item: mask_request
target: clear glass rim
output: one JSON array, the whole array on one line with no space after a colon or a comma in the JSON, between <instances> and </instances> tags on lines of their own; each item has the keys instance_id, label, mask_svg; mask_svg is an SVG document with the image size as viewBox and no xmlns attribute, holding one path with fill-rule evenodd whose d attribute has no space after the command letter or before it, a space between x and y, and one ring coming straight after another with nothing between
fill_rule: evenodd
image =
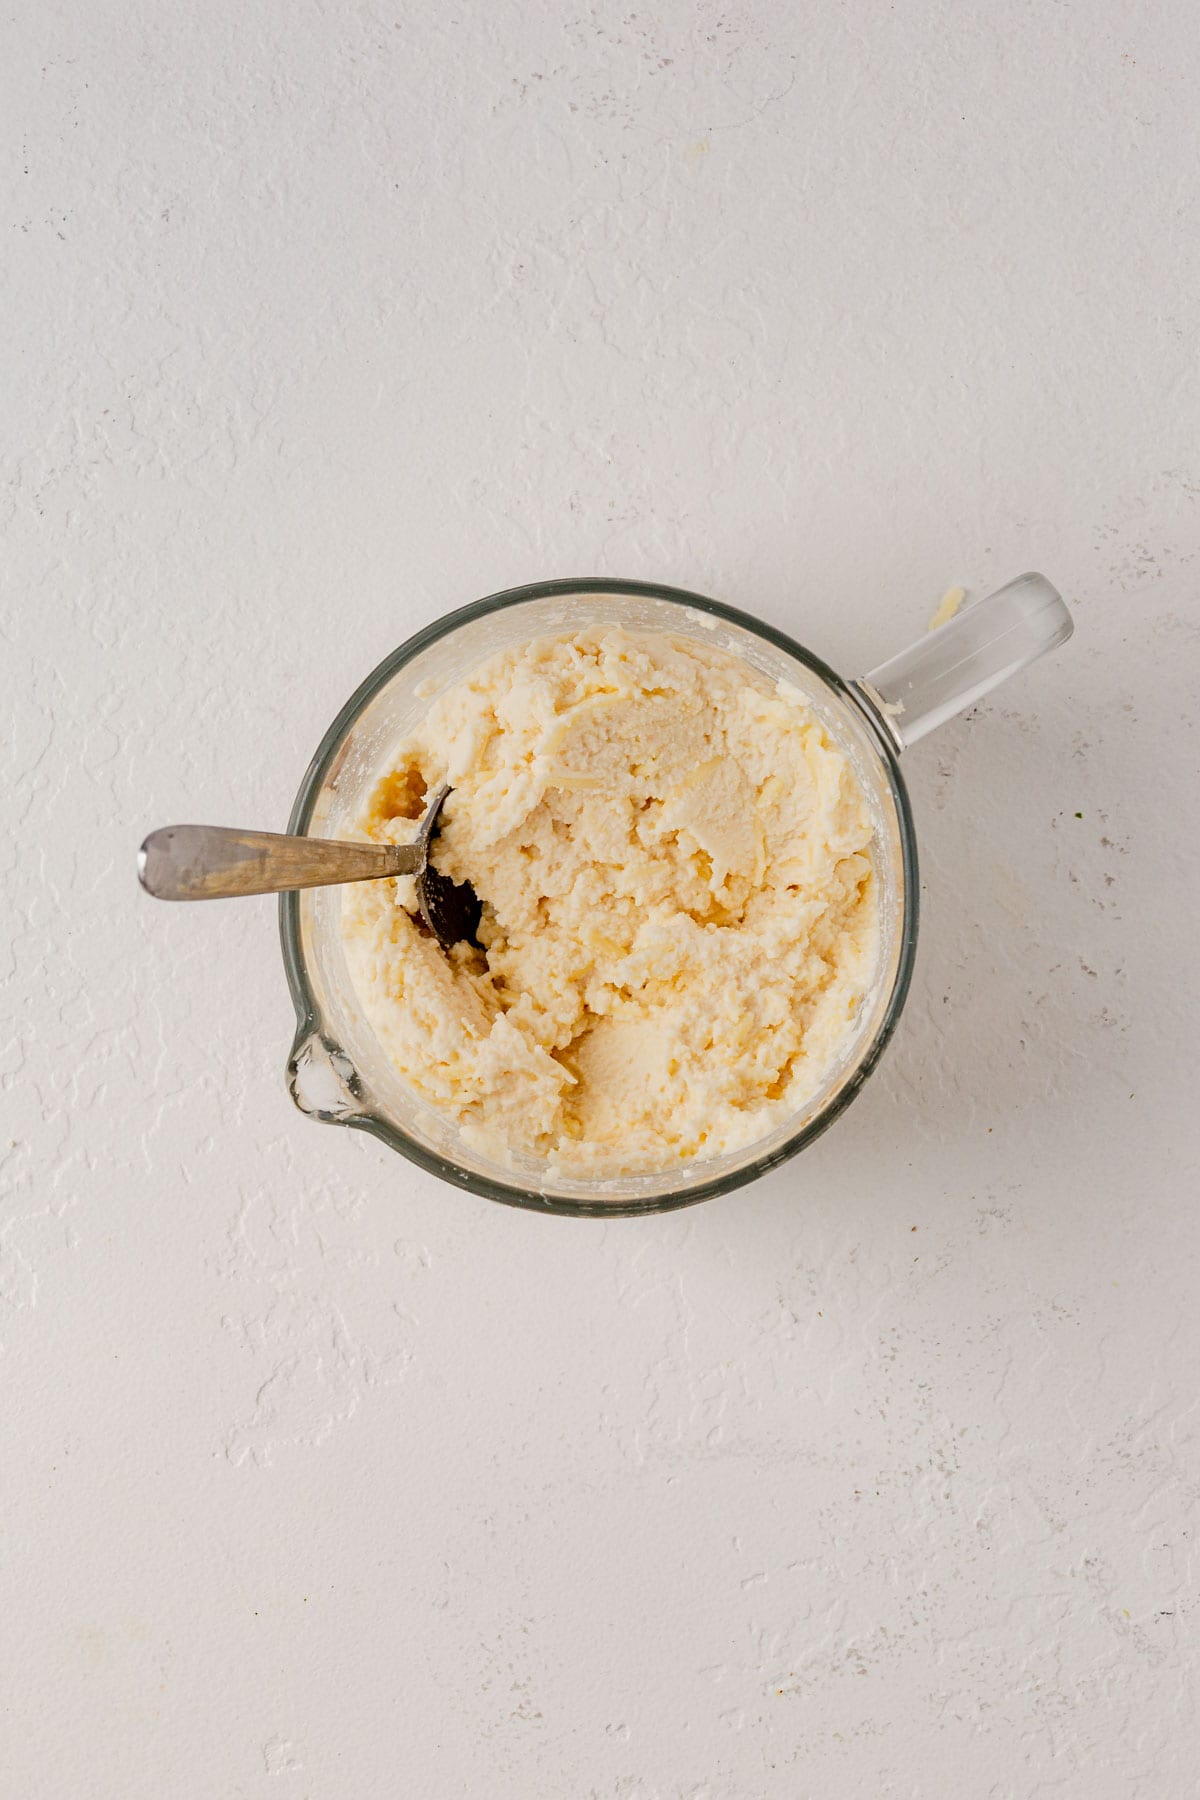
<instances>
[{"instance_id":1,"label":"clear glass rim","mask_svg":"<svg viewBox=\"0 0 1200 1800\"><path fill-rule=\"evenodd\" d=\"M904 910L893 986L880 1025L853 1072L822 1109L767 1154L710 1180L688 1183L689 1164L680 1164L681 1190L640 1199L611 1201L553 1197L468 1170L416 1142L389 1120L368 1109L342 1118L327 1114L327 1121L367 1132L415 1164L451 1185L503 1203L550 1214L607 1218L668 1211L695 1204L743 1186L794 1156L819 1136L844 1112L875 1068L894 1031L908 993L914 965L919 917L918 863L911 806L894 746L852 685L811 652L766 621L712 598L667 585L595 576L550 580L505 590L460 607L425 626L384 658L351 695L326 731L302 779L286 829L292 834L306 834L321 786L350 728L377 693L418 653L466 623L496 611L534 600L590 593L649 597L716 616L764 639L811 670L865 721L886 773L896 810L902 859ZM279 923L284 964L297 1019L293 1053L324 1024L308 977L300 931L300 895L293 892L280 895Z\"/></svg>"}]
</instances>

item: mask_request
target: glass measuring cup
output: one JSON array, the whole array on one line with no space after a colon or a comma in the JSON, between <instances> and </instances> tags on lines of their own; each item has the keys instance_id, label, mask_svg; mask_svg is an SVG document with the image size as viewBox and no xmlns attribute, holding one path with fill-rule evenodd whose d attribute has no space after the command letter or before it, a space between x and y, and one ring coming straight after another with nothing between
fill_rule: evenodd
<instances>
[{"instance_id":1,"label":"glass measuring cup","mask_svg":"<svg viewBox=\"0 0 1200 1800\"><path fill-rule=\"evenodd\" d=\"M365 1018L345 964L340 935L341 888L312 889L280 896L282 950L298 1021L286 1075L294 1102L311 1117L369 1132L420 1166L453 1184L504 1202L560 1213L614 1215L668 1210L728 1191L779 1164L809 1143L843 1111L873 1069L899 1018L911 977L918 923L917 851L910 805L897 758L906 747L1071 635L1073 621L1059 594L1041 575L1025 574L858 680L844 680L817 657L765 622L708 598L660 585L596 579L556 580L502 592L455 611L416 634L384 660L351 697L325 735L301 784L287 830L320 837L344 836L394 746L428 710L438 695L498 652L540 636L608 624L695 638L740 657L768 678L798 687L850 761L867 798L873 824L872 853L880 888L880 941L875 975L847 1042L822 1085L786 1122L754 1144L710 1160L694 1159L658 1173L591 1179L552 1174L540 1160L516 1157L507 1167L464 1144L454 1124L418 1098L385 1056Z\"/></svg>"}]
</instances>

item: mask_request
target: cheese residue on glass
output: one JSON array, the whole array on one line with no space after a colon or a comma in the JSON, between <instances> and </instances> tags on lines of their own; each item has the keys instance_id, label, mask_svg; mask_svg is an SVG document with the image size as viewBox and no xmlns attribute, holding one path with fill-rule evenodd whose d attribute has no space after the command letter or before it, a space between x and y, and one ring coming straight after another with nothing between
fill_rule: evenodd
<instances>
[{"instance_id":1,"label":"cheese residue on glass","mask_svg":"<svg viewBox=\"0 0 1200 1800\"><path fill-rule=\"evenodd\" d=\"M931 617L927 629L931 632L940 628L957 615L966 596L966 589L960 586L953 586L945 591L937 608Z\"/></svg>"},{"instance_id":2,"label":"cheese residue on glass","mask_svg":"<svg viewBox=\"0 0 1200 1800\"><path fill-rule=\"evenodd\" d=\"M356 824L361 835L396 844L412 838L429 797L450 783L433 861L445 875L470 882L484 904L479 944L444 952L419 920L413 878L359 883L343 890L342 937L354 989L382 1048L417 1095L455 1123L474 1149L507 1164L516 1152L545 1161L548 1170L587 1178L653 1172L744 1147L767 1135L813 1097L846 1047L876 967L879 925L869 806L849 762L797 689L771 682L734 655L691 639L607 627L539 639L497 655L442 695L391 758Z\"/></svg>"}]
</instances>

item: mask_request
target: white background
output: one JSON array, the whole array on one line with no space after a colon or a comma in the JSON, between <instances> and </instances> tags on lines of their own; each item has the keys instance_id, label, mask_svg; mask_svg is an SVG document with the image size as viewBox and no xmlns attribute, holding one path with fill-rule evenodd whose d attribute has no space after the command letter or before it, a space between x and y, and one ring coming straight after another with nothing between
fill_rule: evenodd
<instances>
[{"instance_id":1,"label":"white background","mask_svg":"<svg viewBox=\"0 0 1200 1800\"><path fill-rule=\"evenodd\" d=\"M0 990L0 1329L5 1441L0 1469L0 1792L17 1800L455 1800L872 1800L893 1796L1190 1800L1197 1788L1200 1244L1196 1081L1198 526L1197 20L1191 4L679 1L667 6L412 0L20 0L3 22L5 482ZM280 1079L292 1025L270 901L168 910L138 894L133 853L145 829L184 817L281 827L310 752L351 687L414 627L486 591L582 572L668 580L759 612L852 674L921 633L945 585L982 589L1041 567L1076 609L1074 642L906 758L923 851L923 940L909 1010L881 1070L845 1119L803 1157L749 1189L678 1216L608 1224L526 1216L439 1186L378 1145L296 1115Z\"/></svg>"}]
</instances>

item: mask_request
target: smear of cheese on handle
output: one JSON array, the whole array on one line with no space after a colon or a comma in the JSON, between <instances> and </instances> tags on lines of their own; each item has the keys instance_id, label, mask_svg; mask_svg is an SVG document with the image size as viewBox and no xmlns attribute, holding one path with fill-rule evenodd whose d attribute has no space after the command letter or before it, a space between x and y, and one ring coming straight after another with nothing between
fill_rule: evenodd
<instances>
[{"instance_id":1,"label":"smear of cheese on handle","mask_svg":"<svg viewBox=\"0 0 1200 1800\"><path fill-rule=\"evenodd\" d=\"M947 589L929 623L928 630L933 631L947 623L957 614L966 596L966 591L963 587L957 586Z\"/></svg>"}]
</instances>

